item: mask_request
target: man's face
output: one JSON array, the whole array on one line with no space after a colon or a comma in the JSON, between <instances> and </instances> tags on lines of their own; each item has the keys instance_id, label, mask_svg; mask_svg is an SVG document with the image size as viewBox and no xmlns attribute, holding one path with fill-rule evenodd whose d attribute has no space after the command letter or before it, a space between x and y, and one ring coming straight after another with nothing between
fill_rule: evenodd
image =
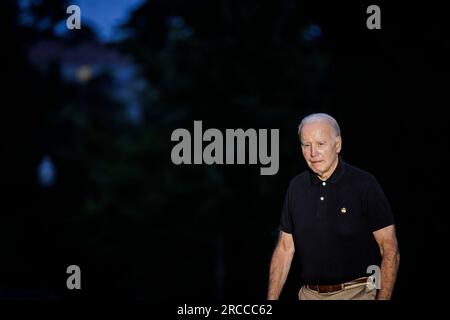
<instances>
[{"instance_id":1,"label":"man's face","mask_svg":"<svg viewBox=\"0 0 450 320\"><path fill-rule=\"evenodd\" d=\"M328 179L337 164L338 155L341 149L341 136L336 137L335 132L331 124L326 121L316 121L310 123L304 124L300 133L301 146L303 155L308 165L312 171L318 174L320 178Z\"/></svg>"}]
</instances>

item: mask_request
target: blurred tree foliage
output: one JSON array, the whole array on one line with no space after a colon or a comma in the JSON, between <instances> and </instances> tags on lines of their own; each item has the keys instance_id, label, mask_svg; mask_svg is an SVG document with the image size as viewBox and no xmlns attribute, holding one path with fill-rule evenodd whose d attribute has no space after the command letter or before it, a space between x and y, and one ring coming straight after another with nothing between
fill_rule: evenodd
<instances>
[{"instance_id":1,"label":"blurred tree foliage","mask_svg":"<svg viewBox=\"0 0 450 320\"><path fill-rule=\"evenodd\" d=\"M62 67L58 56L44 70L31 63L31 51L36 44L56 42L68 51L81 43L98 41L88 26L83 26L82 30L62 36L55 35L55 26L65 21L67 2L39 1L24 2L25 7L20 7L18 1L5 1L0 4L2 13L1 30L7 37L8 49L3 52L4 76L7 80L4 100L9 103L2 117L2 151L5 173L2 183L4 194L1 240L4 254L0 294L7 298L51 298L64 296L68 292L66 288L66 268L71 264L79 264L84 272L83 282L101 290L115 285L115 281L103 280L105 265L113 264L112 259L114 250L120 256L123 243L116 237L121 221L114 221L114 211L108 212L109 208L115 205L107 188L120 180L120 172L126 171L119 164L128 151L122 147L128 124L123 118L123 107L111 94L112 77L107 73L99 74L86 83L66 81L62 76ZM49 155L56 169L56 183L52 186L44 187L38 183L37 170L39 164L45 155Z\"/></svg>"},{"instance_id":2,"label":"blurred tree foliage","mask_svg":"<svg viewBox=\"0 0 450 320\"><path fill-rule=\"evenodd\" d=\"M52 229L60 221L53 211L49 209L49 205L42 207L42 192L37 183L36 176L36 168L44 153L49 152L48 148L51 144L55 131L54 127L49 126L49 116L59 107L58 94L61 84L52 72L45 77L37 73L30 64L28 58L28 48L39 39L48 39L52 37L50 27L64 16L64 1L59 8L49 1L41 1L40 4L33 3L28 11L20 10L18 1L1 1L0 8L1 15L0 30L5 46L1 53L3 85L2 96L4 106L1 118L2 154L4 173L1 180L2 188L2 211L0 227L0 241L2 245L1 289L0 294L6 297L48 295L49 275L54 249Z\"/></svg>"}]
</instances>

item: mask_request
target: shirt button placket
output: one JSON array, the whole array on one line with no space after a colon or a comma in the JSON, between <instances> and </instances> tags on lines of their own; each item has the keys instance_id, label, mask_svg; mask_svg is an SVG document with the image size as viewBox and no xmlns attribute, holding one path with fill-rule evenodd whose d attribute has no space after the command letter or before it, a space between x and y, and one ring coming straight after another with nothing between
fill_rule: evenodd
<instances>
[{"instance_id":1,"label":"shirt button placket","mask_svg":"<svg viewBox=\"0 0 450 320\"><path fill-rule=\"evenodd\" d=\"M322 186L326 186L326 182L324 180L322 183ZM321 196L320 199L322 201L324 201L325 197L324 199L324 196Z\"/></svg>"}]
</instances>

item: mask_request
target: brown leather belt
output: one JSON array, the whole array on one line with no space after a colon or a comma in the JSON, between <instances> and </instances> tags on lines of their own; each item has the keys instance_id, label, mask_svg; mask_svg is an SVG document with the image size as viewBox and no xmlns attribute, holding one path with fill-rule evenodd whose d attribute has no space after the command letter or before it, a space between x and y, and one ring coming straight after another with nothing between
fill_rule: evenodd
<instances>
[{"instance_id":1,"label":"brown leather belt","mask_svg":"<svg viewBox=\"0 0 450 320\"><path fill-rule=\"evenodd\" d=\"M319 293L327 293L339 291L355 285L359 286L363 283L366 283L368 278L366 277L362 277L346 283L331 285L306 285L307 288L311 290L315 291Z\"/></svg>"}]
</instances>

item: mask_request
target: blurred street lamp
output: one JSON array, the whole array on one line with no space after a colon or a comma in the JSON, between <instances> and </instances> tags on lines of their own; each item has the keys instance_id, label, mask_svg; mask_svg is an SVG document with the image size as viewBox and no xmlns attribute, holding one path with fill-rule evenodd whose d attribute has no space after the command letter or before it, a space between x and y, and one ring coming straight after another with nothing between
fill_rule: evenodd
<instances>
[{"instance_id":1,"label":"blurred street lamp","mask_svg":"<svg viewBox=\"0 0 450 320\"><path fill-rule=\"evenodd\" d=\"M37 176L39 184L44 187L50 187L54 185L56 178L56 170L54 165L50 157L46 155L45 155L37 167Z\"/></svg>"},{"instance_id":2,"label":"blurred street lamp","mask_svg":"<svg viewBox=\"0 0 450 320\"><path fill-rule=\"evenodd\" d=\"M322 35L322 31L319 25L315 24L310 24L303 32L303 39L308 42L311 42L319 39Z\"/></svg>"},{"instance_id":3,"label":"blurred street lamp","mask_svg":"<svg viewBox=\"0 0 450 320\"><path fill-rule=\"evenodd\" d=\"M90 66L86 65L81 65L76 71L76 76L77 80L81 83L85 83L89 81L92 77L92 69Z\"/></svg>"}]
</instances>

